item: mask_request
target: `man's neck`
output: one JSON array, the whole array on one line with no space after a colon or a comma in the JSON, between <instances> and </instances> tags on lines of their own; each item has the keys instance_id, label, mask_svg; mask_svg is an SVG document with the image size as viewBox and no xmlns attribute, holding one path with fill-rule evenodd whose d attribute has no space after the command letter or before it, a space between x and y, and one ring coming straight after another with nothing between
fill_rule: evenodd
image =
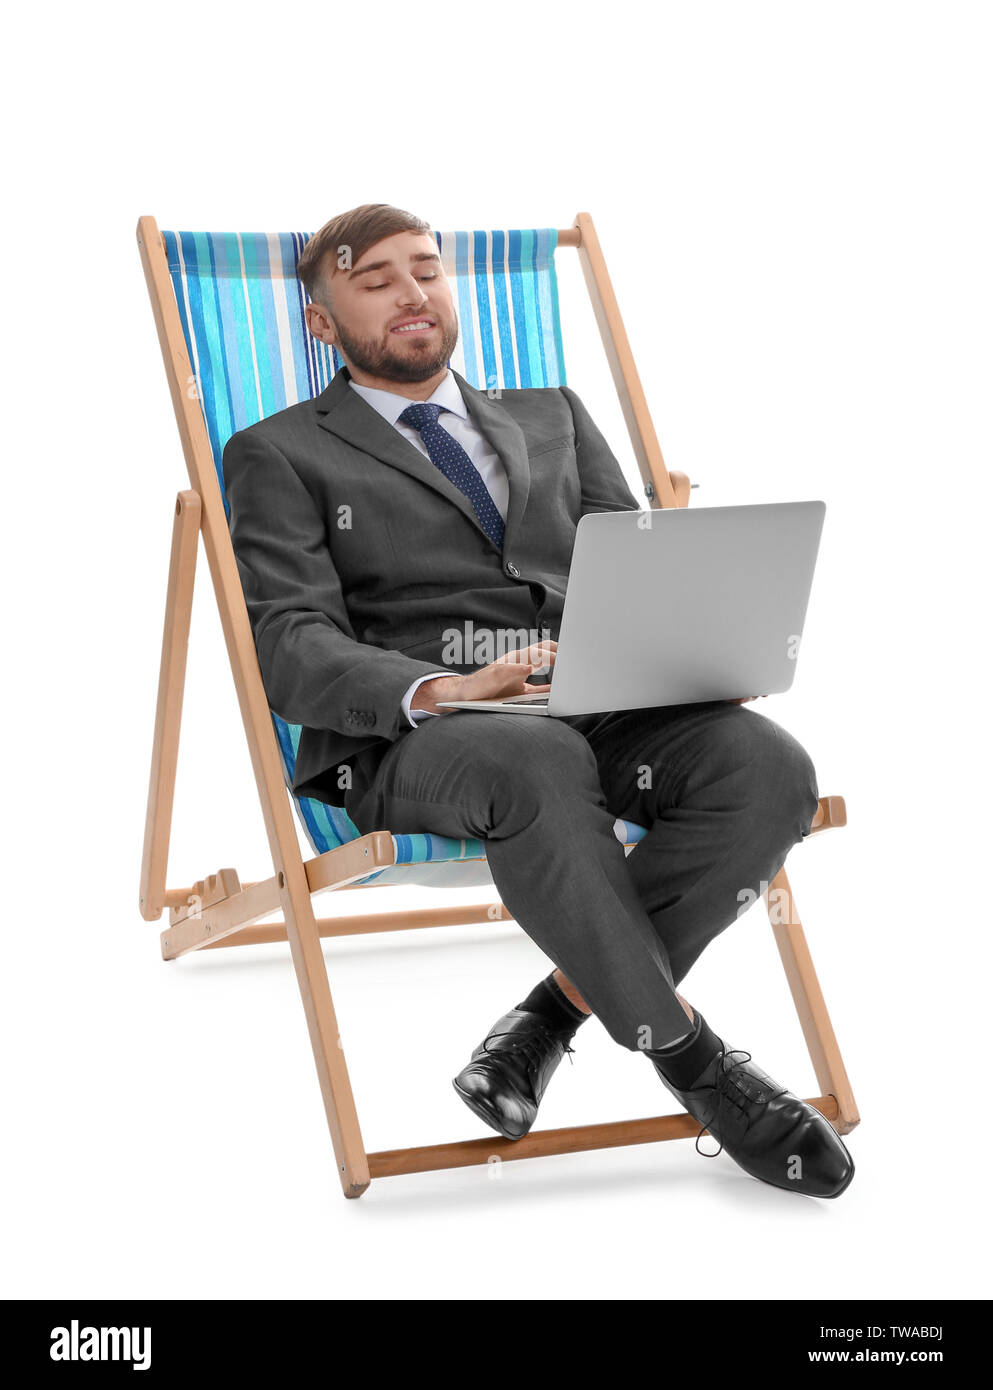
<instances>
[{"instance_id":1,"label":"man's neck","mask_svg":"<svg viewBox=\"0 0 993 1390\"><path fill-rule=\"evenodd\" d=\"M450 372L447 366L430 378L422 382L412 382L378 377L366 372L357 370L349 365L349 377L357 384L395 394L416 401L427 401Z\"/></svg>"}]
</instances>

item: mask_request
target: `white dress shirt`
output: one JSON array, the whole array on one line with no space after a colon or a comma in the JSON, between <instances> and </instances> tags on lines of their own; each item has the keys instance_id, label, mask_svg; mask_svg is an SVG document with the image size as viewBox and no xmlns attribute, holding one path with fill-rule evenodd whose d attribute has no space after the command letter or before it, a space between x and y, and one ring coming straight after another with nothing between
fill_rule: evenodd
<instances>
[{"instance_id":1,"label":"white dress shirt","mask_svg":"<svg viewBox=\"0 0 993 1390\"><path fill-rule=\"evenodd\" d=\"M509 499L509 483L505 467L484 436L471 419L454 375L449 371L427 401L444 407L437 421L462 447L480 474L502 519L506 522ZM417 403L401 394L361 385L350 379L349 386L371 405L378 413L426 457L431 458L420 432L397 418L409 405ZM402 710L413 728L427 717L442 717L434 712L410 709L415 690L425 681L455 674L451 671L440 671L417 678L408 689L402 700Z\"/></svg>"}]
</instances>

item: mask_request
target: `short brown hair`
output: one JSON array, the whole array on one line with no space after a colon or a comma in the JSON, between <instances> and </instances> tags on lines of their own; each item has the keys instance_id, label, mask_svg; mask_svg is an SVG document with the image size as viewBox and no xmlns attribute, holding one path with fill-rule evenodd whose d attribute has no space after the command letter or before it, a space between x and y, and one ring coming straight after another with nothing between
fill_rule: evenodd
<instances>
[{"instance_id":1,"label":"short brown hair","mask_svg":"<svg viewBox=\"0 0 993 1390\"><path fill-rule=\"evenodd\" d=\"M315 300L329 289L330 282L338 268L338 258L344 248L348 248L351 264L355 265L369 248L385 237L404 231L430 233L430 225L415 215L386 204L364 204L331 219L307 242L298 260L296 273L310 299Z\"/></svg>"}]
</instances>

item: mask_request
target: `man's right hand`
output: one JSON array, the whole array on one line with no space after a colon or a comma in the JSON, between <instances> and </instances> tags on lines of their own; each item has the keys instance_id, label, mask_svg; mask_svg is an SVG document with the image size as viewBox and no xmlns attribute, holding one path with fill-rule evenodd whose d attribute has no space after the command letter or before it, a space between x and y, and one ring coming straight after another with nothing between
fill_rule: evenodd
<instances>
[{"instance_id":1,"label":"man's right hand","mask_svg":"<svg viewBox=\"0 0 993 1390\"><path fill-rule=\"evenodd\" d=\"M439 677L422 683L418 688L411 703L411 710L421 710L442 715L457 712L450 709L438 709L438 700L471 700L504 699L515 695L548 692L551 684L528 683L528 677L534 672L554 665L558 642L547 640L508 653L490 664L470 674Z\"/></svg>"}]
</instances>

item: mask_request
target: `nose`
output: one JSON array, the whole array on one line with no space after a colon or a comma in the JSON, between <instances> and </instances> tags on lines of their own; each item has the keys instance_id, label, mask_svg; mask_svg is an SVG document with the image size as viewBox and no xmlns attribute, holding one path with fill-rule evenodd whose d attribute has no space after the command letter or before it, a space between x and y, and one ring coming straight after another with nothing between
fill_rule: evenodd
<instances>
[{"instance_id":1,"label":"nose","mask_svg":"<svg viewBox=\"0 0 993 1390\"><path fill-rule=\"evenodd\" d=\"M411 306L418 308L427 302L428 297L419 283L413 276L407 275L404 279L400 287L398 298L400 303L405 306Z\"/></svg>"}]
</instances>

